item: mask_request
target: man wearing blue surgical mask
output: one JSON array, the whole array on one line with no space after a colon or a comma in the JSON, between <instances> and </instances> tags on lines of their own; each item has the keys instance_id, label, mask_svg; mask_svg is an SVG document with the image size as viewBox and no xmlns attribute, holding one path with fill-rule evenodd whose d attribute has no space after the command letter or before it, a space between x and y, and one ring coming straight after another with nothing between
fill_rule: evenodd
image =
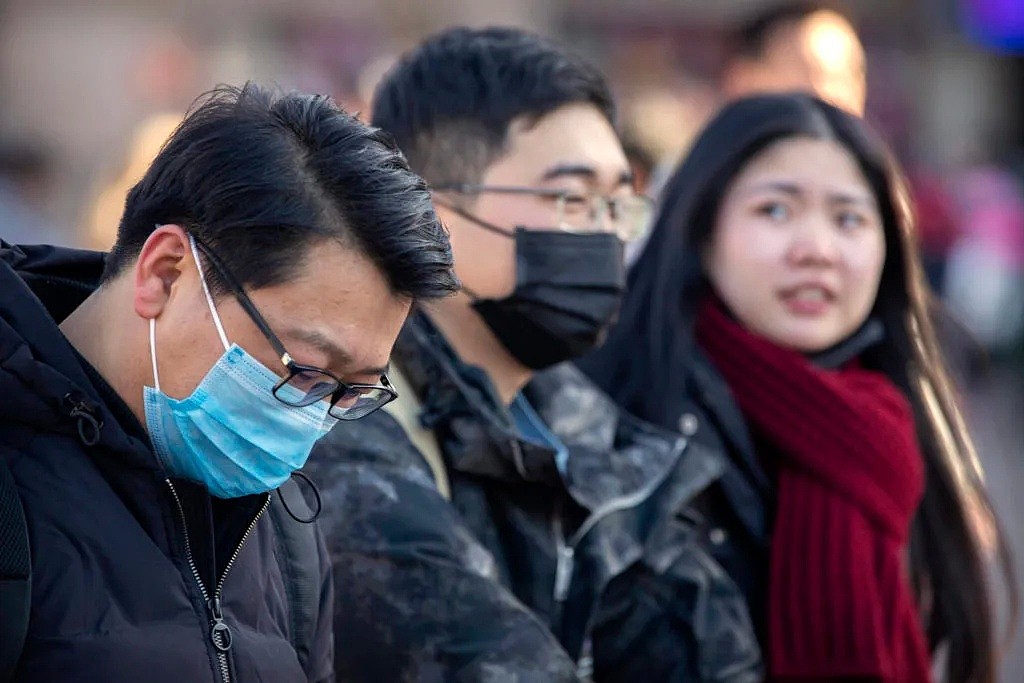
<instances>
[{"instance_id":1,"label":"man wearing blue surgical mask","mask_svg":"<svg viewBox=\"0 0 1024 683\"><path fill-rule=\"evenodd\" d=\"M278 500L300 512L309 506L288 478L304 465L315 441L339 421L361 418L396 398L386 372L391 348L413 302L449 295L457 288L448 238L432 209L425 184L406 164L387 136L343 113L324 96L275 95L252 85L216 90L197 103L128 196L116 243L109 256L44 247L0 246L0 499L6 536L0 557L30 559L31 567L4 584L0 681L334 681L331 628L333 597L326 557L306 514L276 515ZM294 526L308 530L309 543L293 556ZM10 537L28 541L23 557L8 551Z\"/></svg>"}]
</instances>

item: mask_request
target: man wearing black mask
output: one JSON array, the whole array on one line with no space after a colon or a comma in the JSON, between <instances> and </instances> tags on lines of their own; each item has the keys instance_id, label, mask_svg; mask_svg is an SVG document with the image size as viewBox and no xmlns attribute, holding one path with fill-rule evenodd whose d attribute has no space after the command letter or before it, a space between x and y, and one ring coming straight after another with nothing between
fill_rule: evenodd
<instances>
[{"instance_id":1,"label":"man wearing black mask","mask_svg":"<svg viewBox=\"0 0 1024 683\"><path fill-rule=\"evenodd\" d=\"M737 591L699 548L682 553L694 530L683 516L693 496L717 476L723 466L678 438L624 416L570 363L600 343L614 320L624 285L623 242L637 235L645 223L649 204L633 193L629 167L613 125L613 105L605 80L592 66L541 38L514 29L453 29L432 38L403 58L377 89L372 120L393 134L412 166L431 183L438 213L449 227L462 294L414 312L397 343L390 375L402 397L392 411L337 430L316 448L308 469L332 504L320 520L333 560L337 595L335 625L337 675L345 680L577 680L752 680L757 667L756 645ZM649 601L678 600L678 614L645 612Z\"/></svg>"}]
</instances>

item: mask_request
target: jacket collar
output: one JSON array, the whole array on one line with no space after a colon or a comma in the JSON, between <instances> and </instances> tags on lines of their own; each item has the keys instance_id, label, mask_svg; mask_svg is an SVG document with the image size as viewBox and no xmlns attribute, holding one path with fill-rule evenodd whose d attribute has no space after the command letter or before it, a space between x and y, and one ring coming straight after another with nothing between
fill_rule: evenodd
<instances>
[{"instance_id":1,"label":"jacket collar","mask_svg":"<svg viewBox=\"0 0 1024 683\"><path fill-rule=\"evenodd\" d=\"M725 381L704 354L698 351L695 355L690 376L694 394L702 407L711 417L719 428L719 432L733 456L731 460L763 494L771 490L771 483L757 459L755 446L750 434L745 418L733 398Z\"/></svg>"},{"instance_id":2,"label":"jacket collar","mask_svg":"<svg viewBox=\"0 0 1024 683\"><path fill-rule=\"evenodd\" d=\"M527 480L556 484L558 479L553 450L520 440L508 410L500 401L495 387L484 370L463 362L440 332L422 312L415 310L400 334L393 355L421 402L420 420L424 427L436 431L443 446L448 466L466 473L509 481Z\"/></svg>"},{"instance_id":3,"label":"jacket collar","mask_svg":"<svg viewBox=\"0 0 1024 683\"><path fill-rule=\"evenodd\" d=\"M127 434L89 376L71 345L57 326L98 286L104 263L104 254L46 246L16 247L0 241L0 395L19 397L17 401L5 401L0 412L0 420L23 424L42 431L73 436L86 446L95 446L121 454L126 465L154 469L159 467L148 451L148 446Z\"/></svg>"},{"instance_id":4,"label":"jacket collar","mask_svg":"<svg viewBox=\"0 0 1024 683\"><path fill-rule=\"evenodd\" d=\"M421 399L423 426L437 431L448 466L457 471L513 482L530 481L565 488L580 505L592 511L612 503L648 494L675 469L687 444L684 438L622 414L615 404L574 366L566 362L536 374L523 393L544 422L569 451L566 471L558 471L554 450L521 440L485 371L462 362L444 338L423 313L417 312L412 315L397 343L394 356ZM704 451L706 457L718 459L717 455Z\"/></svg>"}]
</instances>

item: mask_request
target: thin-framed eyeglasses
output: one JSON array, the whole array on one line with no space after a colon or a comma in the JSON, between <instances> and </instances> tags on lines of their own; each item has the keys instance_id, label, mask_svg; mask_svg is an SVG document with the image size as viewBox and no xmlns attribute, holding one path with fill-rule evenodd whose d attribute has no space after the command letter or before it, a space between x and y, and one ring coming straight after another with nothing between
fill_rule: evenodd
<instances>
[{"instance_id":1,"label":"thin-framed eyeglasses","mask_svg":"<svg viewBox=\"0 0 1024 683\"><path fill-rule=\"evenodd\" d=\"M381 375L380 384L353 384L344 382L327 370L295 362L242 287L215 253L199 239L195 239L196 245L210 263L277 354L287 373L273 388L272 393L277 400L290 407L305 407L326 399L330 400L329 415L341 420L354 420L365 416L379 409L396 398L398 394L391 385L386 375Z\"/></svg>"},{"instance_id":2,"label":"thin-framed eyeglasses","mask_svg":"<svg viewBox=\"0 0 1024 683\"><path fill-rule=\"evenodd\" d=\"M469 194L492 193L534 196L555 201L558 213L557 223L561 230L579 233L612 232L625 242L633 241L644 235L653 209L653 202L646 196L635 194L608 196L596 194L585 194L563 189L517 186L452 183L433 186L433 190Z\"/></svg>"}]
</instances>

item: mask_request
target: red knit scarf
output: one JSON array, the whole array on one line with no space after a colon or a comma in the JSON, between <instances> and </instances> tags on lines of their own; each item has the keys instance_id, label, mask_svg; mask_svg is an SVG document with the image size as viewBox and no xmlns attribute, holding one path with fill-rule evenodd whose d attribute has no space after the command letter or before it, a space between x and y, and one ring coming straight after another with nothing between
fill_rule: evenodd
<instances>
[{"instance_id":1,"label":"red knit scarf","mask_svg":"<svg viewBox=\"0 0 1024 683\"><path fill-rule=\"evenodd\" d=\"M915 683L931 681L928 648L903 561L911 520L923 494L924 472L909 401L886 376L854 366L831 372L815 367L799 353L783 349L743 329L714 304L707 303L698 315L697 340L725 379L753 430L777 449L778 498L771 548L768 608L768 667L771 680L831 681L852 679L896 683Z\"/></svg>"}]
</instances>

